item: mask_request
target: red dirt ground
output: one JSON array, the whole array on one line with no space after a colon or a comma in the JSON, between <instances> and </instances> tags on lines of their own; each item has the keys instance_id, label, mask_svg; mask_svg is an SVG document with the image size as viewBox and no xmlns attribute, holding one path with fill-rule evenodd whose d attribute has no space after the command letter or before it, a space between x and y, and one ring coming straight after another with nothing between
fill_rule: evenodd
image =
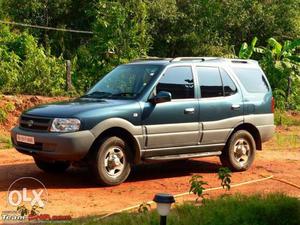
<instances>
[{"instance_id":1,"label":"red dirt ground","mask_svg":"<svg viewBox=\"0 0 300 225\"><path fill-rule=\"evenodd\" d=\"M65 174L57 175L52 175L46 174L39 170L34 164L31 158L18 153L14 149L6 150L0 151L0 211L12 209L6 203L6 196L9 185L15 180L21 177L33 177L38 179L44 183L47 188L49 195L49 200L45 209L41 212L53 215L64 215L69 214L75 217L108 213L117 210L151 200L156 193L163 192L175 194L186 192L190 189L188 182L192 174L197 174L202 175L204 180L209 183L208 187L218 187L220 183L217 178L216 174L220 165L218 158L207 158L185 161L136 166L127 181L119 186L115 187L99 187L90 181L90 175L86 169L71 168ZM232 176L232 182L237 183L251 180L261 178L261 175L273 175L277 178L284 179L300 186L300 155L299 151L288 152L272 151L263 151L257 153L256 161L250 170L240 173L234 173ZM289 185L273 180L269 180L263 182L235 188L228 193L240 192L246 194L255 193L284 192L290 195L300 197L300 190ZM225 190L208 192L210 198L225 193ZM191 195L177 199L179 201L191 199ZM27 189L35 188L28 182Z\"/></svg>"},{"instance_id":2,"label":"red dirt ground","mask_svg":"<svg viewBox=\"0 0 300 225\"><path fill-rule=\"evenodd\" d=\"M189 191L189 180L192 174L197 174L202 175L204 181L208 182L208 187L219 187L220 183L217 178L217 171L221 166L217 157L189 160L185 162L181 161L148 165L141 165L134 168L128 180L119 186L115 187L100 187L91 182L90 175L86 169L82 168L71 168L65 174L57 175L51 175L44 173L35 166L31 157L23 155L12 149L0 150L0 215L3 210L9 210L13 209L6 204L6 197L8 188L12 182L21 177L33 177L38 179L44 183L48 191L49 196L46 208L40 212L55 215L66 215L70 214L73 217L101 214L107 213L151 200L156 193L163 192L177 194ZM232 184L261 178L264 175L273 175L277 178L284 179L299 186L300 184L300 148L297 147L291 150L286 150L282 151L274 150L275 142L272 140L264 145L264 151L257 152L257 156L253 166L248 171L240 173L233 173L232 178ZM4 125L0 126L0 132L7 134L9 130L16 122L21 111L27 108L37 104L63 100L68 98L49 98L33 96L3 96L0 100L1 109L8 102L13 102L16 108L14 112L10 113L7 121ZM229 192L230 194L238 192L246 194L257 193L284 192L290 195L300 197L300 190L292 186L273 180L267 180L267 181L234 188ZM207 197L214 197L225 193L224 189L217 191L209 192ZM186 196L177 199L178 203L184 200L196 199L194 196ZM291 130L280 128L279 131L283 135ZM31 183L27 183L27 189L35 188ZM297 135L300 136L299 126L296 130Z\"/></svg>"}]
</instances>

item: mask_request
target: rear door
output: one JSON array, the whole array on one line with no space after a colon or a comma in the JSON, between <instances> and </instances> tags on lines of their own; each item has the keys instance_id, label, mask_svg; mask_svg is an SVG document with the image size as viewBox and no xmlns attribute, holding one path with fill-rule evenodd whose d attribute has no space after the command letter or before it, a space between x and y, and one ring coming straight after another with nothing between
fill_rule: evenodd
<instances>
[{"instance_id":1,"label":"rear door","mask_svg":"<svg viewBox=\"0 0 300 225\"><path fill-rule=\"evenodd\" d=\"M242 94L236 83L224 68L203 66L196 67L200 91L200 101L199 99L200 111L199 115L202 132L200 143L204 145L217 144L225 144L230 133L238 124L243 122L243 107Z\"/></svg>"},{"instance_id":2,"label":"rear door","mask_svg":"<svg viewBox=\"0 0 300 225\"><path fill-rule=\"evenodd\" d=\"M236 63L232 68L237 77L240 81L243 92L244 104L244 119L245 123L249 123L255 126L259 131L261 136L262 142L267 140L272 137L274 130L274 119L272 101L272 91L266 77L263 72L257 64L250 63L241 65Z\"/></svg>"},{"instance_id":3,"label":"rear door","mask_svg":"<svg viewBox=\"0 0 300 225\"><path fill-rule=\"evenodd\" d=\"M258 114L268 114L272 113L271 109L272 93L271 89L263 72L258 66L247 65L243 65L243 68L239 65L235 65L232 69L242 84L243 91L244 95L245 116L249 115Z\"/></svg>"}]
</instances>

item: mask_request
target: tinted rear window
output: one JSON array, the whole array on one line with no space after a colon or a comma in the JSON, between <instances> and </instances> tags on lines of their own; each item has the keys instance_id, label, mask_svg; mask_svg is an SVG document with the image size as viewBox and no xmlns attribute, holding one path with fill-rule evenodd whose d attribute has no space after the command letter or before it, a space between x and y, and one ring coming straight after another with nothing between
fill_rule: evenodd
<instances>
[{"instance_id":1,"label":"tinted rear window","mask_svg":"<svg viewBox=\"0 0 300 225\"><path fill-rule=\"evenodd\" d=\"M221 75L223 83L224 95L225 96L229 96L233 95L237 92L237 88L232 80L228 74L224 69L219 70L221 71Z\"/></svg>"},{"instance_id":2,"label":"tinted rear window","mask_svg":"<svg viewBox=\"0 0 300 225\"><path fill-rule=\"evenodd\" d=\"M218 97L223 96L223 88L222 81L220 76L219 69L216 67L197 67L197 72L200 85L201 97L203 98Z\"/></svg>"},{"instance_id":3,"label":"tinted rear window","mask_svg":"<svg viewBox=\"0 0 300 225\"><path fill-rule=\"evenodd\" d=\"M251 92L264 93L269 91L269 88L267 83L263 74L260 69L254 68L233 68L234 71L245 88L248 92Z\"/></svg>"}]
</instances>

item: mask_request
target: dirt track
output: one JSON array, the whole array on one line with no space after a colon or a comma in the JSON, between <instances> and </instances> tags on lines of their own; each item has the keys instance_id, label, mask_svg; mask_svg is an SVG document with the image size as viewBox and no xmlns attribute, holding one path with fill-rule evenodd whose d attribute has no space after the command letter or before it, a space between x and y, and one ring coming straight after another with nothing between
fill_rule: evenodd
<instances>
[{"instance_id":1,"label":"dirt track","mask_svg":"<svg viewBox=\"0 0 300 225\"><path fill-rule=\"evenodd\" d=\"M151 165L142 165L135 168L131 174L127 182L117 187L99 187L90 181L89 172L85 169L72 168L62 175L52 175L46 174L39 170L34 164L31 158L18 153L14 149L0 151L0 213L4 210L8 210L6 202L6 195L9 185L15 180L21 177L29 176L37 178L45 184L49 193L49 201L42 213L47 213L53 215L64 215L69 214L75 217L98 214L103 214L141 203L152 199L154 194L160 192L166 192L174 194L185 192L189 190L188 182L191 175L196 173L202 175L204 180L208 182L209 187L216 187L220 185L217 179L216 173L220 165L218 158L207 158L191 160L184 162L174 162ZM298 150L293 152L273 151L268 151L258 152L256 160L254 164L250 170L246 172L233 174L233 183L241 182L259 178L263 175L268 175L273 174L274 176L294 183L300 186L300 152ZM245 193L264 192L284 192L294 196L300 197L300 190L294 187L273 180L269 180L264 182L232 189L229 193L240 192ZM218 191L210 192L208 197L212 197L224 193L224 190ZM192 196L177 199L179 200L190 199ZM29 182L27 189L33 188Z\"/></svg>"}]
</instances>

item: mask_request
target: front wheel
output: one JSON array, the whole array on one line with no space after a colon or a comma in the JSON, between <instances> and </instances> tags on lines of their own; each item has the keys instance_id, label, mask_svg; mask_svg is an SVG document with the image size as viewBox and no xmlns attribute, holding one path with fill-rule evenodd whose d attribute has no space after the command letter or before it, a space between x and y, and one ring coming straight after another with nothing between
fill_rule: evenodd
<instances>
[{"instance_id":1,"label":"front wheel","mask_svg":"<svg viewBox=\"0 0 300 225\"><path fill-rule=\"evenodd\" d=\"M62 173L66 171L70 166L70 162L62 161L46 161L35 158L34 159L35 163L39 169L43 170L44 172L51 173Z\"/></svg>"},{"instance_id":2,"label":"front wheel","mask_svg":"<svg viewBox=\"0 0 300 225\"><path fill-rule=\"evenodd\" d=\"M99 145L97 150L94 153L91 160L91 170L93 174L94 178L96 182L102 185L109 186L113 186L118 185L125 181L129 175L131 170L130 159L130 153L128 144L125 141L118 137L114 136L115 137L109 137L102 140Z\"/></svg>"},{"instance_id":3,"label":"front wheel","mask_svg":"<svg viewBox=\"0 0 300 225\"><path fill-rule=\"evenodd\" d=\"M247 131L243 130L238 131L232 135L223 151L221 156L220 157L223 166L229 167L231 169L235 171L244 171L248 169L252 164L255 158L256 146L253 136Z\"/></svg>"}]
</instances>

